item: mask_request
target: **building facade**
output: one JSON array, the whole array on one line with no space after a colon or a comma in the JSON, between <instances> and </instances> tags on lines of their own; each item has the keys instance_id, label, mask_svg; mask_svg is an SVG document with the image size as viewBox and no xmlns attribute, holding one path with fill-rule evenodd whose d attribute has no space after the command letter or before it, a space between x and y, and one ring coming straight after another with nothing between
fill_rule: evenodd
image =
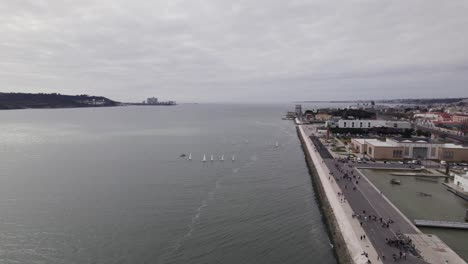
<instances>
[{"instance_id":1,"label":"building facade","mask_svg":"<svg viewBox=\"0 0 468 264\"><path fill-rule=\"evenodd\" d=\"M158 98L152 97L151 98L147 98L147 104L153 104L151 105L158 104Z\"/></svg>"},{"instance_id":2,"label":"building facade","mask_svg":"<svg viewBox=\"0 0 468 264\"><path fill-rule=\"evenodd\" d=\"M327 113L317 113L315 116L315 120L322 121L329 121L332 117L333 116Z\"/></svg>"},{"instance_id":3,"label":"building facade","mask_svg":"<svg viewBox=\"0 0 468 264\"><path fill-rule=\"evenodd\" d=\"M407 139L399 138L388 138L384 141L373 139L351 139L351 147L355 153L365 154L374 159L383 160L419 159L442 160L453 162L468 161L468 147L449 143L437 143L426 139L416 138Z\"/></svg>"},{"instance_id":4,"label":"building facade","mask_svg":"<svg viewBox=\"0 0 468 264\"><path fill-rule=\"evenodd\" d=\"M340 128L369 129L377 127L385 127L397 129L411 129L411 124L406 121L400 121L378 120L349 120L341 119L337 121L327 121L327 125L332 128Z\"/></svg>"}]
</instances>

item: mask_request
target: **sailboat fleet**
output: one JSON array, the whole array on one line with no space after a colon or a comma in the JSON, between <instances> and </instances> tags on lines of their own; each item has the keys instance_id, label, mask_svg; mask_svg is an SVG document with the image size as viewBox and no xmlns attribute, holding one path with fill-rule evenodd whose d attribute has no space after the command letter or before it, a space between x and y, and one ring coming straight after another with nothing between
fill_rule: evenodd
<instances>
[{"instance_id":1,"label":"sailboat fleet","mask_svg":"<svg viewBox=\"0 0 468 264\"><path fill-rule=\"evenodd\" d=\"M206 154L203 154L202 162L206 162L207 160ZM219 159L220 161L224 161L225 159L225 158L224 154L222 154ZM214 154L211 154L210 159L210 161L215 161ZM188 157L188 160L192 160L192 154L190 153ZM235 161L235 155L232 156L232 161Z\"/></svg>"},{"instance_id":2,"label":"sailboat fleet","mask_svg":"<svg viewBox=\"0 0 468 264\"><path fill-rule=\"evenodd\" d=\"M203 154L202 162L206 162L208 159L206 154ZM223 153L219 158L218 160L220 161L224 161L225 160L225 156ZM209 156L211 162L215 161L215 157L214 154L211 154L210 157ZM236 156L234 153L231 157L231 160L234 161L236 160ZM187 160L192 160L192 153L189 153ZM278 148L280 146L278 141L275 142L275 147ZM184 153L183 156L181 154L181 157L187 157L186 156ZM246 139L246 143L248 142Z\"/></svg>"}]
</instances>

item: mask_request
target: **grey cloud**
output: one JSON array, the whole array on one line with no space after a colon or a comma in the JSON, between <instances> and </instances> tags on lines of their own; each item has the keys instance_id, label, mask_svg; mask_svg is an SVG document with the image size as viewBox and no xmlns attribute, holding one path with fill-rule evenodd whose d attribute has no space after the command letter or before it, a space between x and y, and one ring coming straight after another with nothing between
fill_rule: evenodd
<instances>
[{"instance_id":1,"label":"grey cloud","mask_svg":"<svg viewBox=\"0 0 468 264\"><path fill-rule=\"evenodd\" d=\"M462 0L440 1L336 1L272 0L238 1L217 0L171 1L58 1L23 0L19 1L2 1L0 8L0 91L49 92L98 94L123 101L139 101L151 95L181 101L278 101L307 99L328 100L371 98L467 96L468 66L468 2Z\"/></svg>"}]
</instances>

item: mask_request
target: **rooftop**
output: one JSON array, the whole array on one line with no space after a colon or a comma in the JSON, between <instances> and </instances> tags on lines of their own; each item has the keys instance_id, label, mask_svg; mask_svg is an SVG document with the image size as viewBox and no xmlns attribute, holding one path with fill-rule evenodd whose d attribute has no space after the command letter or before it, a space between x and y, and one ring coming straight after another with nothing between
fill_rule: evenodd
<instances>
[{"instance_id":1,"label":"rooftop","mask_svg":"<svg viewBox=\"0 0 468 264\"><path fill-rule=\"evenodd\" d=\"M396 142L405 143L431 143L431 140L427 138L423 137L415 137L407 138L397 137L393 137L389 139L396 141Z\"/></svg>"},{"instance_id":2,"label":"rooftop","mask_svg":"<svg viewBox=\"0 0 468 264\"><path fill-rule=\"evenodd\" d=\"M397 147L397 145L396 145L391 142L378 140L379 139L360 139L354 138L355 141L361 144L367 144L380 147Z\"/></svg>"},{"instance_id":3,"label":"rooftop","mask_svg":"<svg viewBox=\"0 0 468 264\"><path fill-rule=\"evenodd\" d=\"M451 143L446 143L442 145L442 147L447 148L457 148L461 149L466 148L468 147L464 147L464 146Z\"/></svg>"}]
</instances>

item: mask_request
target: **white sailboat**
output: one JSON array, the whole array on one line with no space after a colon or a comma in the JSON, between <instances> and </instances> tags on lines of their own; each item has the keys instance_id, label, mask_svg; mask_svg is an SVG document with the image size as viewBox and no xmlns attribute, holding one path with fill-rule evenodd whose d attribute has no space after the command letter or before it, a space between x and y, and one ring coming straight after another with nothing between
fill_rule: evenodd
<instances>
[{"instance_id":1,"label":"white sailboat","mask_svg":"<svg viewBox=\"0 0 468 264\"><path fill-rule=\"evenodd\" d=\"M192 156L190 152L189 155L188 159L191 160L192 160Z\"/></svg>"},{"instance_id":2,"label":"white sailboat","mask_svg":"<svg viewBox=\"0 0 468 264\"><path fill-rule=\"evenodd\" d=\"M234 154L232 157L232 161L235 161L236 157Z\"/></svg>"},{"instance_id":3,"label":"white sailboat","mask_svg":"<svg viewBox=\"0 0 468 264\"><path fill-rule=\"evenodd\" d=\"M214 161L214 158L212 153L211 156L211 161Z\"/></svg>"},{"instance_id":4,"label":"white sailboat","mask_svg":"<svg viewBox=\"0 0 468 264\"><path fill-rule=\"evenodd\" d=\"M222 155L220 159L222 161L224 161L224 155Z\"/></svg>"},{"instance_id":5,"label":"white sailboat","mask_svg":"<svg viewBox=\"0 0 468 264\"><path fill-rule=\"evenodd\" d=\"M205 162L206 162L206 155L204 154L202 161Z\"/></svg>"}]
</instances>

